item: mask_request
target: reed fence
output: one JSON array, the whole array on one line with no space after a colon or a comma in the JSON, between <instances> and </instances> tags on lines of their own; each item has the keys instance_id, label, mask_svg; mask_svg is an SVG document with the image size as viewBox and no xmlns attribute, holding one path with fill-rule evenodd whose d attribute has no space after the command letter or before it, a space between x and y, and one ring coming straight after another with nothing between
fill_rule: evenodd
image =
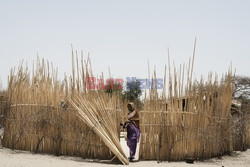
<instances>
[{"instance_id":1,"label":"reed fence","mask_svg":"<svg viewBox=\"0 0 250 167\"><path fill-rule=\"evenodd\" d=\"M69 100L74 97L77 92L91 101L94 101L96 97L104 93L104 91L87 90L87 78L92 76L91 64L89 59L83 61L83 55L80 64L77 57L72 54L72 75L67 78L66 73L63 81L59 81L58 76L58 69L54 68L53 64L38 58L31 71L21 62L20 66L17 69L13 68L10 73L8 84L7 96L11 106L7 113L6 117L3 141L3 146L8 148L33 151L33 152L48 153L58 155L67 155L80 156L84 158L111 159L114 155L99 136L93 131L93 127L89 127L79 116L78 111L70 105ZM110 108L115 108L117 100L113 100ZM113 119L118 117L112 115ZM114 119L115 123L118 120Z\"/></svg>"},{"instance_id":2,"label":"reed fence","mask_svg":"<svg viewBox=\"0 0 250 167\"><path fill-rule=\"evenodd\" d=\"M203 159L229 154L233 151L232 136L232 117L230 112L231 108L232 91L231 76L229 75L218 82L216 78L213 82L210 77L206 83L201 81L200 83L191 85L187 91L186 89L186 96L180 97L178 92L177 85L174 86L174 93L168 97L168 99L157 100L158 96L153 96L151 100L145 102L145 107L150 110L140 112L142 137L141 136L140 159L152 160L155 159L160 160L185 160L186 158Z\"/></svg>"},{"instance_id":3,"label":"reed fence","mask_svg":"<svg viewBox=\"0 0 250 167\"><path fill-rule=\"evenodd\" d=\"M93 131L93 130L85 124L82 120L77 117L77 111L74 109L63 109L59 107L47 106L43 105L25 104L19 104L17 105L13 105L11 106L6 118L5 129L4 137L2 143L4 147L15 149L31 151L37 153L47 153L57 155L62 155L79 156L84 158L107 159L111 159L113 156L109 149L102 141Z\"/></svg>"},{"instance_id":4,"label":"reed fence","mask_svg":"<svg viewBox=\"0 0 250 167\"><path fill-rule=\"evenodd\" d=\"M196 44L195 42L192 60L190 57L188 66L182 65L177 70L174 64L172 69L169 59L168 70L166 65L164 75L162 92L157 91L155 82L150 90L145 92L145 94L148 92L148 96L145 95L144 105L144 111L140 111L141 132L140 159L147 160L169 161L174 160L184 160L187 158L200 159L204 159L231 153L233 151L232 136L232 117L230 112L231 108L232 94L233 85L232 84L232 71L230 68L228 73L219 80L217 75L213 76L210 72L206 81L201 77L200 81L192 81L194 58ZM151 76L149 69L149 78L157 79L156 68Z\"/></svg>"},{"instance_id":5,"label":"reed fence","mask_svg":"<svg viewBox=\"0 0 250 167\"><path fill-rule=\"evenodd\" d=\"M230 118L212 117L196 112L177 112L173 111L169 112L167 111L163 112L157 111L140 111L141 123L141 130L140 159L147 160L173 161L180 160L184 160L187 158L201 159L205 159L217 156L220 156L226 153L230 153L231 149L231 132L228 125L230 125Z\"/></svg>"},{"instance_id":6,"label":"reed fence","mask_svg":"<svg viewBox=\"0 0 250 167\"><path fill-rule=\"evenodd\" d=\"M36 152L44 152L59 155L73 155L88 158L110 159L115 155L124 165L129 163L123 151L119 141L119 124L121 120L125 121L126 112L116 113L117 110L125 108L126 104L123 103L119 95L107 95L104 90L91 90L87 88L87 84L88 77L93 77L93 73L91 67L90 59L78 61L77 53L72 52L72 75L68 77L65 75L64 81L59 81L57 77L57 70L48 62L37 60L37 65L33 67L32 74L28 69L21 64L17 71L12 68L9 78L8 89L7 93L11 106L7 113L5 125L3 144L6 147L16 149L28 150ZM219 81L217 75L213 78L211 72L208 76L208 80L205 83L202 77L200 81L193 81L192 77L193 73L194 57L196 43L195 42L193 57L189 59L189 66L181 65L179 71L174 67L171 71L170 60L168 66L168 78L166 65L165 70L162 92L158 92L156 82L153 82L149 90L145 90L144 111L140 111L141 127L140 159L145 160L182 160L190 157L196 159L200 159L223 155L232 151L232 118L230 114L232 95L232 76L230 71ZM149 68L149 74L148 79L152 78L156 81L156 69L151 76ZM99 79L104 79L103 73Z\"/></svg>"}]
</instances>

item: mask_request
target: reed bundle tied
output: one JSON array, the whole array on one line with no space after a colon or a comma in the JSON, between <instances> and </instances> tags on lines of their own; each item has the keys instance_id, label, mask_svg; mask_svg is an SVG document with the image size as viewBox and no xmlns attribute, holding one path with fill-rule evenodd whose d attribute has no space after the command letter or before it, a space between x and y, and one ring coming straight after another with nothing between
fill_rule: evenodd
<instances>
[{"instance_id":1,"label":"reed bundle tied","mask_svg":"<svg viewBox=\"0 0 250 167\"><path fill-rule=\"evenodd\" d=\"M126 157L120 144L119 137L119 133L117 130L117 120L115 119L117 110L114 108L113 101L115 99L110 99L104 94L99 94L97 93L95 98L94 96L92 100L85 96L81 95L77 93L72 99L69 99L70 103L78 110L79 117L90 127L93 129L93 130L102 140L115 155L122 163L126 165L129 164L128 160Z\"/></svg>"}]
</instances>

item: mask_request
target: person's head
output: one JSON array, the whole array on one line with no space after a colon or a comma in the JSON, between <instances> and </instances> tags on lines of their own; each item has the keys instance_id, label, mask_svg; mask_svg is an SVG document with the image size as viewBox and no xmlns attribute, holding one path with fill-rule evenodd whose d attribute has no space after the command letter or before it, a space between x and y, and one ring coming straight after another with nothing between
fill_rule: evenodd
<instances>
[{"instance_id":1,"label":"person's head","mask_svg":"<svg viewBox=\"0 0 250 167\"><path fill-rule=\"evenodd\" d=\"M129 111L131 112L135 110L134 104L131 102L130 104L129 102L127 106Z\"/></svg>"}]
</instances>

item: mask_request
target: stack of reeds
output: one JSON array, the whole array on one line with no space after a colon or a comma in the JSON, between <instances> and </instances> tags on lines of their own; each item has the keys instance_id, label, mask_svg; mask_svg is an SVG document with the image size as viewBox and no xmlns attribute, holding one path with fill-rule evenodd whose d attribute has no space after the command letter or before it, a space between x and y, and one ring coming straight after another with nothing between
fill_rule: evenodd
<instances>
[{"instance_id":1,"label":"stack of reeds","mask_svg":"<svg viewBox=\"0 0 250 167\"><path fill-rule=\"evenodd\" d=\"M88 124L88 126L92 128L93 130L102 140L110 149L121 162L126 165L128 164L128 161L124 153L120 144L119 137L119 133L117 130L117 126L119 126L116 119L113 118L115 118L117 114L117 110L115 109L113 104L112 104L114 99L111 99L104 94L99 94L97 93L95 98L91 100L86 96L78 94L76 94L74 98L70 99L71 104L78 110L79 116L84 122Z\"/></svg>"}]
</instances>

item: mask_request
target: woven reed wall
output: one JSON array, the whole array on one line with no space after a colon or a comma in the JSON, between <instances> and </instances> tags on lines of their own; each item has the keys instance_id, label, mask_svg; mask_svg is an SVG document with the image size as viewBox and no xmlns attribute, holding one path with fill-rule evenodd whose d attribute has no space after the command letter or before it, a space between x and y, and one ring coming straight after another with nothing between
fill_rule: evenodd
<instances>
[{"instance_id":1,"label":"woven reed wall","mask_svg":"<svg viewBox=\"0 0 250 167\"><path fill-rule=\"evenodd\" d=\"M210 117L200 113L184 112L172 112L143 111L140 112L141 124L141 132L140 159L147 160L152 160L156 159L161 160L183 160L190 157L197 159L203 159L221 155L230 152L232 148L230 139L231 137L230 126L230 118Z\"/></svg>"},{"instance_id":2,"label":"woven reed wall","mask_svg":"<svg viewBox=\"0 0 250 167\"><path fill-rule=\"evenodd\" d=\"M8 148L32 151L34 152L47 153L58 155L63 155L80 156L84 158L112 159L112 155L110 151L106 146L94 132L81 120L76 116L77 112L73 109L67 109L67 110L57 107L57 108L48 106L36 105L15 105L17 106L12 106L7 114L3 142L3 146Z\"/></svg>"}]
</instances>

